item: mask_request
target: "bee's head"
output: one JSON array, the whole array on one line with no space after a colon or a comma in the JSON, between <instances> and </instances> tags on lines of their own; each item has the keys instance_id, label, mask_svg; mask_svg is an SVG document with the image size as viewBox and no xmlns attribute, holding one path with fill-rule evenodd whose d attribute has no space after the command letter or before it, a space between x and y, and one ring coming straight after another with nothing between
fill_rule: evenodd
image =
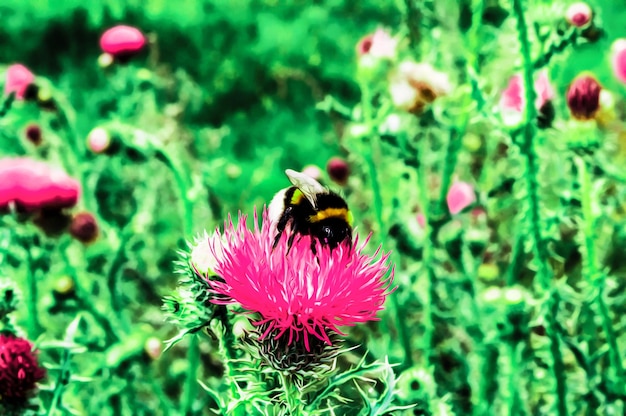
<instances>
[{"instance_id":1,"label":"bee's head","mask_svg":"<svg viewBox=\"0 0 626 416\"><path fill-rule=\"evenodd\" d=\"M311 234L319 240L322 245L326 245L332 248L336 248L341 243L346 240L351 244L352 238L352 228L345 220L338 218L329 218L315 224L311 229L312 233Z\"/></svg>"}]
</instances>

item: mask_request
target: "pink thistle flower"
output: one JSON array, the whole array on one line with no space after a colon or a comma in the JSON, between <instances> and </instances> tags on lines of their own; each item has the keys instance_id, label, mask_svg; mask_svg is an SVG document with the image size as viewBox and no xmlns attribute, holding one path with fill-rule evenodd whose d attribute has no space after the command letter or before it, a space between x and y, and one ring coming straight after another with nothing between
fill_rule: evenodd
<instances>
[{"instance_id":1,"label":"pink thistle flower","mask_svg":"<svg viewBox=\"0 0 626 416\"><path fill-rule=\"evenodd\" d=\"M626 39L617 39L613 44L611 48L612 52L612 65L615 76L623 83L626 84Z\"/></svg>"},{"instance_id":2,"label":"pink thistle flower","mask_svg":"<svg viewBox=\"0 0 626 416\"><path fill-rule=\"evenodd\" d=\"M514 111L520 113L523 111L524 105L524 95L523 80L521 74L516 74L510 78L509 82L502 94L499 105L501 109Z\"/></svg>"},{"instance_id":3,"label":"pink thistle flower","mask_svg":"<svg viewBox=\"0 0 626 416\"><path fill-rule=\"evenodd\" d=\"M360 40L357 45L357 53L359 57L363 57L365 55L370 55L371 57L383 59L395 59L398 40L392 37L386 30L379 28L372 34L367 35Z\"/></svg>"},{"instance_id":4,"label":"pink thistle flower","mask_svg":"<svg viewBox=\"0 0 626 416\"><path fill-rule=\"evenodd\" d=\"M476 197L474 189L471 185L465 182L456 182L449 189L446 200L450 213L454 215L459 213L464 209L472 204L476 201Z\"/></svg>"},{"instance_id":5,"label":"pink thistle flower","mask_svg":"<svg viewBox=\"0 0 626 416\"><path fill-rule=\"evenodd\" d=\"M505 124L510 126L518 124L521 120L525 105L525 92L522 75L516 74L511 77L507 86L504 90L500 99L499 106ZM555 97L555 92L549 81L547 71L543 70L539 75L534 84L534 88L536 93L535 108L541 112L551 101Z\"/></svg>"},{"instance_id":6,"label":"pink thistle flower","mask_svg":"<svg viewBox=\"0 0 626 416\"><path fill-rule=\"evenodd\" d=\"M24 339L11 336L0 335L0 397L2 401L16 402L18 403L23 402L32 395L36 387L36 383L45 377L45 370L39 366L36 356L32 353L32 346L30 342Z\"/></svg>"},{"instance_id":7,"label":"pink thistle flower","mask_svg":"<svg viewBox=\"0 0 626 416\"><path fill-rule=\"evenodd\" d=\"M377 319L376 314L383 306L393 279L393 272L387 262L390 253L382 254L380 247L372 257L362 253L369 236L360 247L356 238L352 249L344 243L333 250L317 245L317 256L311 249L311 240L309 236L297 237L288 253L288 233L284 233L276 248L272 249L274 238L268 214L265 209L261 230L258 225L256 212L254 218L255 225L253 230L246 228L246 217L240 215L238 226L234 226L231 219L226 223L223 235L217 231L214 238L209 239L210 248L216 261L214 270L224 281L209 278L208 282L216 294L230 298L226 300L216 298L211 301L218 304L238 303L246 310L261 316L252 323L265 329L260 339L273 335L276 340L288 332L288 345L303 338L305 349L310 350L309 335L330 345L329 332L344 335L338 328Z\"/></svg>"},{"instance_id":8,"label":"pink thistle flower","mask_svg":"<svg viewBox=\"0 0 626 416\"><path fill-rule=\"evenodd\" d=\"M100 46L103 51L115 57L127 57L136 54L144 47L146 40L143 34L137 28L123 25L119 25L111 28L104 32L100 39Z\"/></svg>"},{"instance_id":9,"label":"pink thistle flower","mask_svg":"<svg viewBox=\"0 0 626 416\"><path fill-rule=\"evenodd\" d=\"M591 21L593 12L589 5L583 2L578 2L569 6L566 12L565 16L568 23L578 28L582 28L588 25Z\"/></svg>"},{"instance_id":10,"label":"pink thistle flower","mask_svg":"<svg viewBox=\"0 0 626 416\"><path fill-rule=\"evenodd\" d=\"M19 64L15 64L8 67L6 74L5 88L4 91L5 95L15 92L16 99L20 100L24 99L29 86L34 83L35 77L31 71L23 65Z\"/></svg>"},{"instance_id":11,"label":"pink thistle flower","mask_svg":"<svg viewBox=\"0 0 626 416\"><path fill-rule=\"evenodd\" d=\"M41 209L52 208L60 209L74 206L77 202L80 192L80 184L74 179L70 177L61 169L52 167L45 163L27 158L6 158L0 160L0 208L6 208L12 201L21 208L29 212Z\"/></svg>"}]
</instances>

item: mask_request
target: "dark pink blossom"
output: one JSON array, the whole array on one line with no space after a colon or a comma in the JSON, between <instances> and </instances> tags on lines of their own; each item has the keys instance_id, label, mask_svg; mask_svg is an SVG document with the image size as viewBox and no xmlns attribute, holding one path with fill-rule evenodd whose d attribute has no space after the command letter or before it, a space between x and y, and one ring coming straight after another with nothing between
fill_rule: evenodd
<instances>
[{"instance_id":1,"label":"dark pink blossom","mask_svg":"<svg viewBox=\"0 0 626 416\"><path fill-rule=\"evenodd\" d=\"M22 402L29 398L33 393L36 387L36 383L45 377L45 373L44 369L40 367L35 356L32 351L32 346L30 342L24 339L11 336L0 335L0 401Z\"/></svg>"},{"instance_id":2,"label":"dark pink blossom","mask_svg":"<svg viewBox=\"0 0 626 416\"><path fill-rule=\"evenodd\" d=\"M26 158L6 158L0 160L0 208L6 208L12 202L25 211L35 211L40 209L73 207L76 203L80 193L80 185L76 180L68 176L63 170L49 165L43 162Z\"/></svg>"},{"instance_id":3,"label":"dark pink blossom","mask_svg":"<svg viewBox=\"0 0 626 416\"><path fill-rule=\"evenodd\" d=\"M22 64L14 64L9 66L6 72L5 87L4 91L5 95L15 92L15 97L18 99L24 99L28 87L34 82L35 78L32 72Z\"/></svg>"},{"instance_id":4,"label":"dark pink blossom","mask_svg":"<svg viewBox=\"0 0 626 416\"><path fill-rule=\"evenodd\" d=\"M146 40L143 34L137 28L124 25L119 25L109 29L103 33L100 39L100 45L102 50L110 55L115 56L134 54L138 52L144 47Z\"/></svg>"},{"instance_id":5,"label":"dark pink blossom","mask_svg":"<svg viewBox=\"0 0 626 416\"><path fill-rule=\"evenodd\" d=\"M273 250L274 235L266 210L262 226L259 230L256 213L254 219L255 225L253 230L246 228L246 216L241 216L236 227L229 218L222 235L218 230L209 240L209 245L215 265L212 270L224 280L207 278L210 285L217 295L228 297L226 301L219 298L214 299L213 303L239 303L246 311L259 316L253 319L253 324L265 328L262 338L269 336L281 337L288 332L288 344L303 339L305 349L309 350L309 335L330 344L329 331L342 335L339 328L376 319L377 312L382 309L393 279L393 271L388 264L389 254L381 254L380 247L372 257L361 253L369 238L359 245L357 236L352 249L344 243L333 250L317 245L316 254L311 250L311 240L309 236L297 237L289 251L288 246L288 233L284 233L277 246Z\"/></svg>"}]
</instances>

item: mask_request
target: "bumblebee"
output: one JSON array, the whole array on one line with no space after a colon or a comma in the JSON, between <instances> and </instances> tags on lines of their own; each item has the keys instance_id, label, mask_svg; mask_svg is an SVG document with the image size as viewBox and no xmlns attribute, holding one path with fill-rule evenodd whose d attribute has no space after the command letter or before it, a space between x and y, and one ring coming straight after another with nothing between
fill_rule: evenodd
<instances>
[{"instance_id":1,"label":"bumblebee","mask_svg":"<svg viewBox=\"0 0 626 416\"><path fill-rule=\"evenodd\" d=\"M297 234L304 235L310 235L313 239L311 247L315 253L315 239L322 245L333 249L343 242L347 242L351 248L352 242L352 215L345 200L341 196L325 187L308 175L287 168L285 172L293 186L283 189L276 194L269 205L269 218L276 231L273 247L276 247L282 235L289 225L288 249L290 249Z\"/></svg>"}]
</instances>

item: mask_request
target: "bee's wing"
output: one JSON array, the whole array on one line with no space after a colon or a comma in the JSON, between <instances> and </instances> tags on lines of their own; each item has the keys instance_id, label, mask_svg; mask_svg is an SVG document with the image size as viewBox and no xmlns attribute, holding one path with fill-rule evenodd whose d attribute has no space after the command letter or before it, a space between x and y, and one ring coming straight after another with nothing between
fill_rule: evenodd
<instances>
[{"instance_id":1,"label":"bee's wing","mask_svg":"<svg viewBox=\"0 0 626 416\"><path fill-rule=\"evenodd\" d=\"M303 173L298 172L290 169L287 169L285 172L289 179L292 184L298 188L311 203L313 207L317 207L316 202L316 195L321 193L322 194L328 193L328 189L323 186L313 178Z\"/></svg>"}]
</instances>

